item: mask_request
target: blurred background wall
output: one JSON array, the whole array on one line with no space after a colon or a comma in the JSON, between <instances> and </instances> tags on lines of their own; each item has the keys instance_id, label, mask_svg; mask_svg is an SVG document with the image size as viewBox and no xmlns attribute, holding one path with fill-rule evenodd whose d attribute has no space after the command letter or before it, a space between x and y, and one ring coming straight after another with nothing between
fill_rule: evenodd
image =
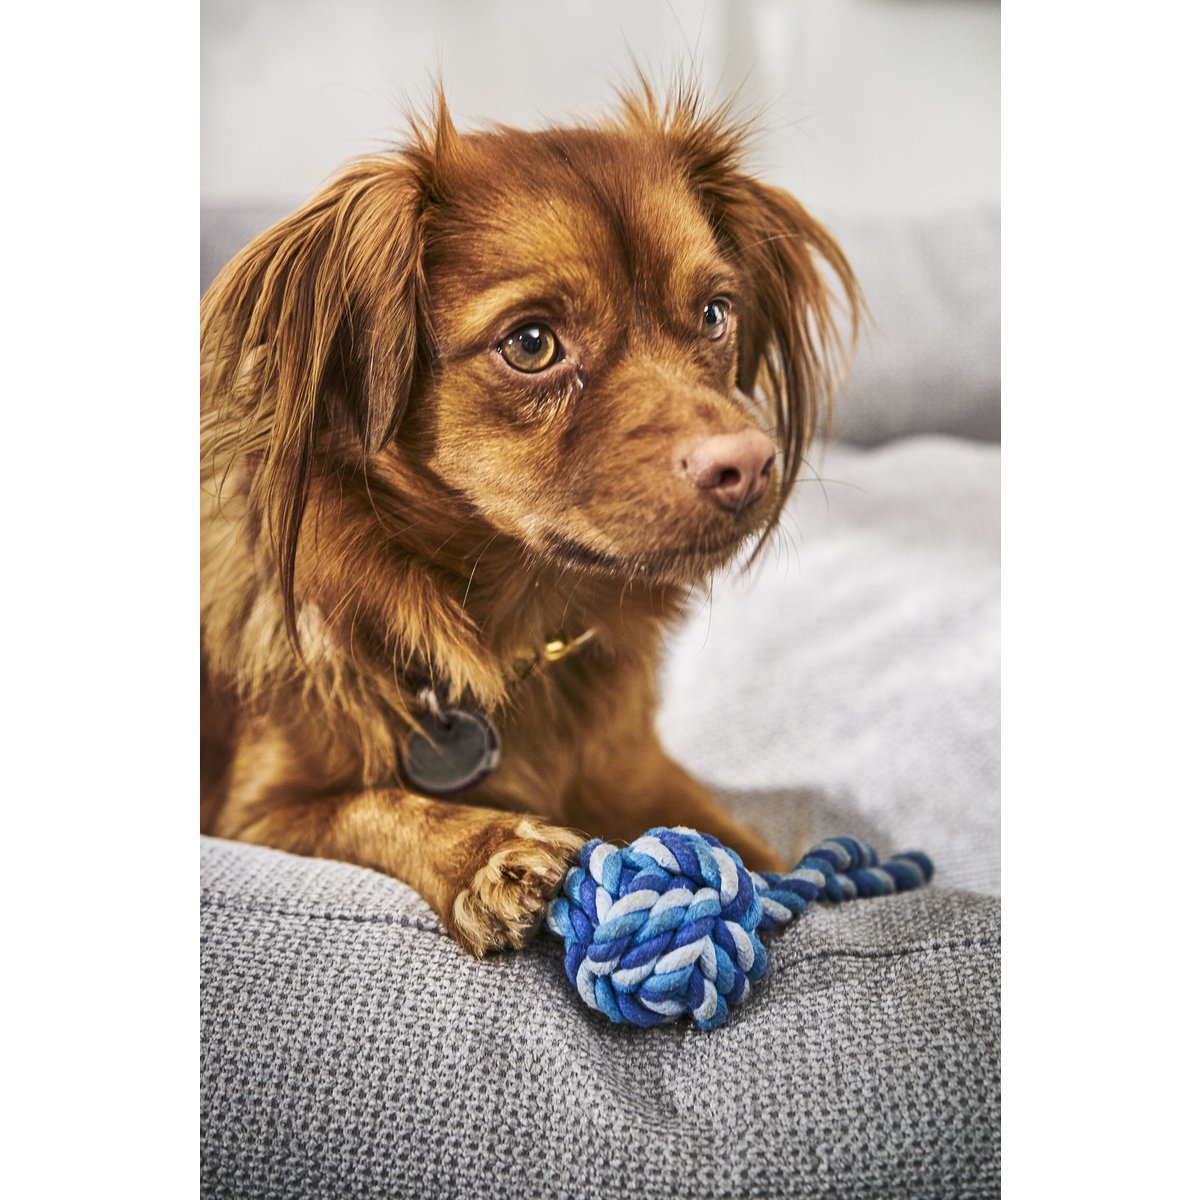
<instances>
[{"instance_id":1,"label":"blurred background wall","mask_svg":"<svg viewBox=\"0 0 1200 1200\"><path fill-rule=\"evenodd\" d=\"M819 215L852 218L935 213L997 202L999 181L999 3L995 0L526 0L518 5L479 0L202 0L202 200L227 204L266 199L294 202L308 195L344 159L376 148L395 134L401 105L426 101L439 63L452 111L461 124L484 118L527 126L597 113L611 102L612 84L628 75L633 57L659 79L688 63L716 95L740 86L748 104L766 106L756 165L764 175L794 191Z\"/></svg>"}]
</instances>

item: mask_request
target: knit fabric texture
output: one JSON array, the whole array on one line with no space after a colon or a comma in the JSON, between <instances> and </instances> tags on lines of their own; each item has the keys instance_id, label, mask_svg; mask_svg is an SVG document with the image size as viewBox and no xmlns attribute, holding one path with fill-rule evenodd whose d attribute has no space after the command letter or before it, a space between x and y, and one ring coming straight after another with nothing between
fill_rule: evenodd
<instances>
[{"instance_id":1,"label":"knit fabric texture","mask_svg":"<svg viewBox=\"0 0 1200 1200\"><path fill-rule=\"evenodd\" d=\"M771 938L771 969L726 1028L708 1034L682 1021L646 1030L616 1025L583 1007L562 976L562 945L543 935L530 949L477 962L458 949L412 889L367 870L204 838L202 861L202 1196L227 1200L421 1200L437 1198L746 1198L990 1197L999 1195L999 905L995 899L936 887L808 912Z\"/></svg>"}]
</instances>

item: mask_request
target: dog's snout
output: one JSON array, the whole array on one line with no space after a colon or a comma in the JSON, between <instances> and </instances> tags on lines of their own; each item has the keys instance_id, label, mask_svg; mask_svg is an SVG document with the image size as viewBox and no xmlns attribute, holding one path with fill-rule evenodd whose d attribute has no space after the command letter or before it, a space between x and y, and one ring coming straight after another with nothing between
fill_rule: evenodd
<instances>
[{"instance_id":1,"label":"dog's snout","mask_svg":"<svg viewBox=\"0 0 1200 1200\"><path fill-rule=\"evenodd\" d=\"M702 494L726 510L738 512L758 501L766 490L775 457L775 447L766 435L756 430L745 430L736 433L711 436L689 446L679 457L678 464L683 473Z\"/></svg>"}]
</instances>

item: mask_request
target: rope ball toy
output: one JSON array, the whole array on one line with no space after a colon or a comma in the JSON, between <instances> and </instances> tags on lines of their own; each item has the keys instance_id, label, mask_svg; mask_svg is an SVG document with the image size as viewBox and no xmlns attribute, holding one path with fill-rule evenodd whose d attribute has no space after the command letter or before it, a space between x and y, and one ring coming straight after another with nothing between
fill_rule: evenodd
<instances>
[{"instance_id":1,"label":"rope ball toy","mask_svg":"<svg viewBox=\"0 0 1200 1200\"><path fill-rule=\"evenodd\" d=\"M730 1007L742 1003L767 969L767 954L758 934L780 928L816 901L836 902L905 892L926 884L934 873L931 861L921 852L902 853L881 864L872 847L852 837L835 837L819 843L787 874L748 872L737 853L710 836L684 827L658 827L623 848L594 838L581 849L579 865L571 868L547 911L546 926L565 943L565 972L584 1002L614 1023L650 1027L689 1015L699 1028L710 1031L727 1023Z\"/></svg>"}]
</instances>

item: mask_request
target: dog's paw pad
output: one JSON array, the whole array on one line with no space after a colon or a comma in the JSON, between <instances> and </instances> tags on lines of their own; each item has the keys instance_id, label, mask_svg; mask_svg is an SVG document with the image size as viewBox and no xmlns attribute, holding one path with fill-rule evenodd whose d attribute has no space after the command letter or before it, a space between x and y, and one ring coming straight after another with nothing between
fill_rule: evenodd
<instances>
[{"instance_id":1,"label":"dog's paw pad","mask_svg":"<svg viewBox=\"0 0 1200 1200\"><path fill-rule=\"evenodd\" d=\"M513 831L498 846L494 846L485 863L476 870L469 884L456 895L452 909L451 932L463 947L479 957L491 950L525 946L537 931L548 903L585 839L571 832L522 819Z\"/></svg>"}]
</instances>

